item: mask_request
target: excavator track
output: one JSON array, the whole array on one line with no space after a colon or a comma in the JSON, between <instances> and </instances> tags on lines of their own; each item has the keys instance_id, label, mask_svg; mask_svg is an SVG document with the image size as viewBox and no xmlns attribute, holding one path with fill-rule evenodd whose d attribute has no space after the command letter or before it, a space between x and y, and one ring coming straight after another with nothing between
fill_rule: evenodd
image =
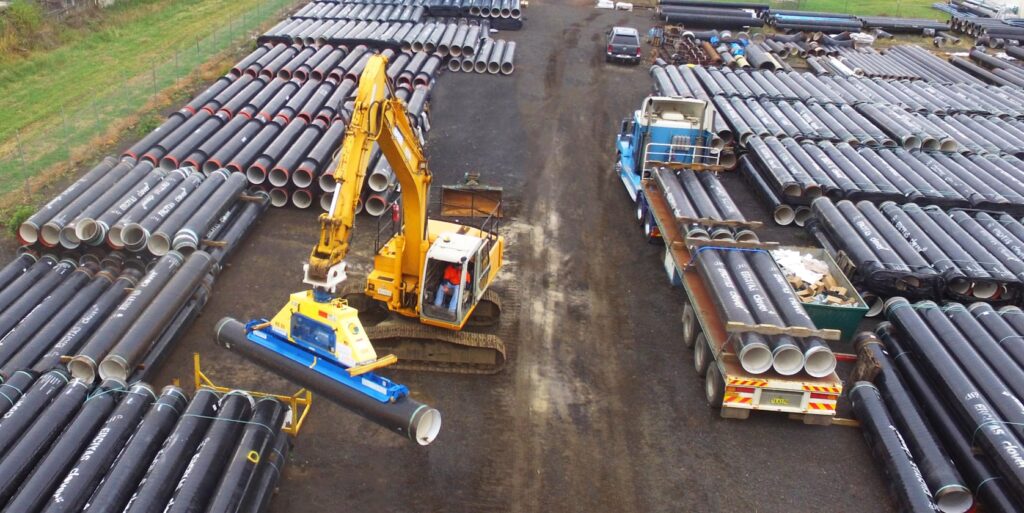
<instances>
[{"instance_id":1,"label":"excavator track","mask_svg":"<svg viewBox=\"0 0 1024 513\"><path fill-rule=\"evenodd\" d=\"M474 327L489 327L499 323L502 307L500 296L489 288L488 288L480 299L475 309L468 319L467 326Z\"/></svg>"},{"instance_id":2,"label":"excavator track","mask_svg":"<svg viewBox=\"0 0 1024 513\"><path fill-rule=\"evenodd\" d=\"M366 332L379 354L394 353L399 361L391 367L399 369L464 374L495 374L502 370L506 361L506 350L504 342L497 335L467 331L454 331L427 325L409 319L393 318L372 326L365 326Z\"/></svg>"}]
</instances>

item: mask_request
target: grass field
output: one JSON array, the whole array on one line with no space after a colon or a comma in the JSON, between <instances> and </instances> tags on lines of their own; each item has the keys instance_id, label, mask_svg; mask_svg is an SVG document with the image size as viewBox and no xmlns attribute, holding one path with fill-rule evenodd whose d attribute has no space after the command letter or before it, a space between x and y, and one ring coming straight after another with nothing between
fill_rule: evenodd
<instances>
[{"instance_id":1,"label":"grass field","mask_svg":"<svg viewBox=\"0 0 1024 513\"><path fill-rule=\"evenodd\" d=\"M251 32L279 20L284 8L294 4L296 0L127 0L106 11L98 30L79 30L65 38L59 47L0 62L0 196L27 196L51 176L93 163L98 148L105 148L126 137L136 139L160 121L150 114L174 100L172 92L183 88L184 84L210 80L229 63L221 63L221 69L207 69L208 76L199 76L200 66L221 56L251 48Z\"/></svg>"}]
</instances>

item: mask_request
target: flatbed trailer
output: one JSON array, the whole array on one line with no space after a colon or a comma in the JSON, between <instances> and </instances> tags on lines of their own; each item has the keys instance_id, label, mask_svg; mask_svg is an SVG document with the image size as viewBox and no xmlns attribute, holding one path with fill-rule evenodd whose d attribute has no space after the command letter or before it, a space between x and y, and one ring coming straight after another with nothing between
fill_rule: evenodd
<instances>
[{"instance_id":1,"label":"flatbed trailer","mask_svg":"<svg viewBox=\"0 0 1024 513\"><path fill-rule=\"evenodd\" d=\"M652 179L643 179L641 190L664 243L665 251L664 266L671 282L684 288L688 301L683 311L684 343L694 350L694 368L705 380L705 396L710 407L720 408L722 418L746 419L752 410L784 412L801 419L806 424L830 425L836 413L836 406L844 385L835 372L823 378L815 378L803 373L793 376L783 376L771 371L757 375L750 374L742 368L732 348L732 327L728 329L720 316L707 287L696 270L692 268L693 254L672 213L664 194Z\"/></svg>"}]
</instances>

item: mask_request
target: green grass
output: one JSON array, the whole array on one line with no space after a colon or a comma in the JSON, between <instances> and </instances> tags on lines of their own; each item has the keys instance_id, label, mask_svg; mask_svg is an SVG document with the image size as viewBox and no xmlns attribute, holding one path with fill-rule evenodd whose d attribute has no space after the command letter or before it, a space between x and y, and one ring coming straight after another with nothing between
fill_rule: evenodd
<instances>
[{"instance_id":1,"label":"green grass","mask_svg":"<svg viewBox=\"0 0 1024 513\"><path fill-rule=\"evenodd\" d=\"M932 8L932 3L936 0L796 0L784 1L772 0L768 2L772 8L811 11L828 12L874 16L882 16L935 19L944 21L948 19L948 15Z\"/></svg>"},{"instance_id":2,"label":"green grass","mask_svg":"<svg viewBox=\"0 0 1024 513\"><path fill-rule=\"evenodd\" d=\"M188 78L197 79L199 67L227 49L252 46L248 38L252 31L280 18L283 8L294 4L295 0L126 0L103 12L99 21L89 28L70 29L56 49L28 53L26 57L0 61L0 195L29 189L28 178L35 182L41 175L72 170L83 158L95 158L90 148L110 145L133 134L116 130L127 119L139 116L165 90ZM152 119L144 119L146 126L152 126Z\"/></svg>"}]
</instances>

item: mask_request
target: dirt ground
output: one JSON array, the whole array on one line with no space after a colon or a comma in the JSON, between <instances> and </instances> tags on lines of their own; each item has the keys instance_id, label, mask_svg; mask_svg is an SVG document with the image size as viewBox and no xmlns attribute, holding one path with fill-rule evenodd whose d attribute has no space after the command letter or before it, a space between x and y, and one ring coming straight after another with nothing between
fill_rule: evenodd
<instances>
[{"instance_id":1,"label":"dirt ground","mask_svg":"<svg viewBox=\"0 0 1024 513\"><path fill-rule=\"evenodd\" d=\"M410 387L415 397L442 410L445 424L436 443L421 448L323 400L316 400L307 424L297 440L271 511L480 512L730 512L893 511L881 477L858 430L842 427L812 427L772 414L756 414L746 421L723 420L704 403L702 384L692 370L692 354L681 343L682 290L670 287L661 268L661 249L643 242L624 189L611 172L615 127L651 89L645 67L606 65L602 57L604 31L613 25L631 25L646 31L651 14L599 11L588 6L532 2L522 31L499 35L517 41L516 73L510 77L450 74L439 77L432 104L433 125L428 148L436 184L456 182L467 170L481 170L489 183L504 185L510 214L504 228L509 250L498 288L506 298L512 335L507 369L495 377L387 372ZM316 236L316 211L270 211L218 281L209 304L154 382L161 385L176 377L191 380L191 352L201 351L206 373L225 386L284 392L297 388L220 348L212 340L213 325L224 315L243 319L272 316L301 285L301 266ZM365 276L376 223L363 218L350 262L352 281ZM741 207L750 219L766 219L767 211L737 177L726 180ZM789 243L810 241L798 228L764 230L761 238Z\"/></svg>"}]
</instances>

